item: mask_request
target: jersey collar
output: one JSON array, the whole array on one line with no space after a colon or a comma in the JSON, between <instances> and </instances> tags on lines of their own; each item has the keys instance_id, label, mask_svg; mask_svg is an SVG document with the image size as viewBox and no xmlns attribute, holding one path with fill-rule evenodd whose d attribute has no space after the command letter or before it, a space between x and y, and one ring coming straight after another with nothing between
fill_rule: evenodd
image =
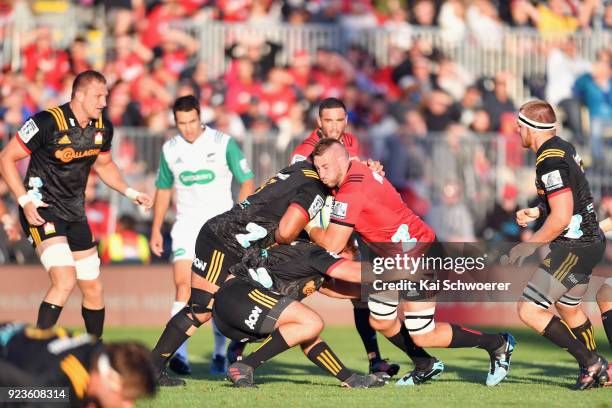
<instances>
[{"instance_id":1,"label":"jersey collar","mask_svg":"<svg viewBox=\"0 0 612 408\"><path fill-rule=\"evenodd\" d=\"M544 142L539 148L536 153L536 157L540 155L543 151L549 147L549 145L553 143L553 141L556 141L560 138L556 135L552 137Z\"/></svg>"}]
</instances>

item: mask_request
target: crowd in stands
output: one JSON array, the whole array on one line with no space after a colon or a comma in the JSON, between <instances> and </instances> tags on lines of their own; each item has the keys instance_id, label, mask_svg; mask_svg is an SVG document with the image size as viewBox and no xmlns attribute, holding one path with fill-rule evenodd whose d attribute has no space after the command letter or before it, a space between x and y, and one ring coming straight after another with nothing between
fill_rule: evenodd
<instances>
[{"instance_id":1,"label":"crowd in stands","mask_svg":"<svg viewBox=\"0 0 612 408\"><path fill-rule=\"evenodd\" d=\"M564 125L564 134L579 145L589 167L605 167L605 138L612 135L612 50L602 48L594 59L583 59L571 34L612 28L612 2L600 0L550 0L546 1L508 0L171 0L74 0L72 6L104 10L107 44L104 55L97 54L87 33L81 33L63 50L54 41L55 31L48 26L35 26L19 38L20 70L4 66L0 75L0 140L6 140L33 112L68 101L74 76L87 68L101 69L109 82L108 117L116 127L142 127L151 132L162 132L173 127L170 107L176 97L193 93L202 101L202 121L241 140L274 135L276 150L283 151L315 126L317 102L326 97L340 97L348 107L350 130L364 140L368 149L363 155L383 161L388 176L416 211L435 220L447 218L438 229L449 228L449 239L466 239L500 232L487 231L487 221L496 211L509 213L518 191L525 188L517 175L529 158L517 135L515 113L519 101L514 101L509 90L510 82L523 80L507 70L490 77L477 77L430 43L419 37L389 48L388 64L382 66L363 48L356 45L343 52L322 46L310 53L304 50L295 52L284 66L277 61L284 44L251 34L227 43L228 70L218 77L211 76L209 62L198 58L198 51L207 45L172 23L184 20L238 22L270 24L339 24L349 33L365 28L384 27L409 38L412 27L435 27L448 41L463 42L467 37L481 39L480 47L499 40L502 31L509 27L537 29L543 36L559 33L540 51L547 56L546 82L539 87L540 95L556 105ZM0 0L0 37L5 34L2 23L15 13L32 18L52 1ZM494 167L499 142L505 144L503 164L507 178L500 183L500 169ZM431 179L437 163L444 163L446 177ZM485 197L484 185L499 185L497 197ZM473 219L472 225L451 227L453 219ZM440 146L431 142L434 131L444 143ZM0 185L0 196L7 194Z\"/></svg>"}]
</instances>

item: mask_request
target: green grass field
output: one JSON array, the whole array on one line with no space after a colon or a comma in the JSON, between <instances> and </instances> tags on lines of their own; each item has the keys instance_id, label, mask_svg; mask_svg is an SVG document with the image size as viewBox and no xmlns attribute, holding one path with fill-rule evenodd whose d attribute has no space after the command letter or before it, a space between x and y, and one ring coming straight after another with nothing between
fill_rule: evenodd
<instances>
[{"instance_id":1,"label":"green grass field","mask_svg":"<svg viewBox=\"0 0 612 408\"><path fill-rule=\"evenodd\" d=\"M194 372L185 387L174 389L163 388L155 400L138 403L142 407L268 407L332 407L339 408L375 406L407 406L427 408L434 407L612 407L612 387L581 392L569 390L577 373L577 367L571 356L551 345L544 339L526 330L513 330L517 343L509 376L502 384L492 388L486 387L484 382L488 368L488 357L482 349L449 349L429 350L445 363L446 369L442 376L429 384L417 387L398 387L392 382L380 389L355 390L340 388L337 380L327 375L309 361L296 349L290 350L263 365L254 375L259 389L234 389L222 378L209 375L209 362L212 349L212 336L209 326L202 328L192 339L189 346ZM363 373L367 367L363 347L354 327L327 327L322 335L349 368ZM159 328L108 328L105 333L105 340L137 339L152 347L161 332ZM401 374L412 367L406 357L383 338L378 337L384 356L402 365ZM608 358L612 357L601 328L597 339L599 347Z\"/></svg>"}]
</instances>

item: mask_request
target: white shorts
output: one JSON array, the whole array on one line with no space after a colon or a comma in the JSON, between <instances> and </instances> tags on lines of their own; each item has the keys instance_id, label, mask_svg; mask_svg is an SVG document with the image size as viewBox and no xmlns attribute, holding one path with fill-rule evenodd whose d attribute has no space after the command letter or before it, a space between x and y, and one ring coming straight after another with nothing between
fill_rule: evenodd
<instances>
[{"instance_id":1,"label":"white shorts","mask_svg":"<svg viewBox=\"0 0 612 408\"><path fill-rule=\"evenodd\" d=\"M181 220L174 223L171 231L172 245L172 262L185 259L188 260L193 260L195 256L195 243L200 230L205 221L200 222L196 222L188 220Z\"/></svg>"}]
</instances>

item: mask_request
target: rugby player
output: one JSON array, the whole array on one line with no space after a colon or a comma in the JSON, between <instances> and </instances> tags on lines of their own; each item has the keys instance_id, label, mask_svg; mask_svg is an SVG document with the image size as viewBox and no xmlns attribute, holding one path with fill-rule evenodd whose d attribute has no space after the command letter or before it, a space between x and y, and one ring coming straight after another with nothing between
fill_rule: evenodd
<instances>
[{"instance_id":1,"label":"rugby player","mask_svg":"<svg viewBox=\"0 0 612 408\"><path fill-rule=\"evenodd\" d=\"M180 345L211 317L213 295L227 278L230 267L240 262L247 248L253 247L264 248L275 243L286 244L293 242L309 220L315 216L323 206L328 190L321 182L311 163L307 161L302 161L283 169L246 199L228 211L209 220L202 226L195 244L195 256L192 266L191 293L187 306L171 318L153 351L153 362L159 373L161 385L180 385L182 381L168 377L162 372L167 361Z\"/></svg>"},{"instance_id":2,"label":"rugby player","mask_svg":"<svg viewBox=\"0 0 612 408\"><path fill-rule=\"evenodd\" d=\"M359 160L360 152L359 140L354 134L345 131L348 124L348 116L345 104L337 98L328 98L320 102L317 120L318 126L290 155L291 163L307 159L312 153L317 142L323 138L332 138L341 142L346 148L352 160ZM352 301L354 308L354 322L367 354L369 362L369 369L371 373L383 371L392 376L398 373L400 367L396 364L390 364L385 360L381 356L376 336L376 332L371 326L369 320L369 311L367 304L356 299ZM369 159L366 164L373 169L383 175L382 165L378 162Z\"/></svg>"},{"instance_id":3,"label":"rugby player","mask_svg":"<svg viewBox=\"0 0 612 408\"><path fill-rule=\"evenodd\" d=\"M104 344L97 338L89 334L76 334L57 326L49 329L41 329L18 323L0 324L0 386L17 390L21 387L68 387L68 393L63 397L58 389L54 389L54 396L59 396L73 407L131 407L139 397L152 396L156 393L155 379L148 349L136 342L121 342ZM48 406L55 405L49 401Z\"/></svg>"},{"instance_id":4,"label":"rugby player","mask_svg":"<svg viewBox=\"0 0 612 408\"><path fill-rule=\"evenodd\" d=\"M148 209L152 205L149 196L130 188L123 178L110 153L113 131L112 123L103 118L102 111L105 107L108 92L104 76L96 71L85 71L76 76L73 82L71 99L69 103L40 112L28 119L0 154L0 170L7 184L19 203L21 224L50 278L51 286L39 308L37 323L38 328L49 328L56 323L63 307L76 284L83 294L82 312L87 332L100 337L102 333L105 313L100 272L100 262L95 241L87 221L84 206L84 193L89 173L92 167L105 184L128 197L136 204ZM22 181L15 163L30 156L26 179Z\"/></svg>"},{"instance_id":5,"label":"rugby player","mask_svg":"<svg viewBox=\"0 0 612 408\"><path fill-rule=\"evenodd\" d=\"M597 302L601 312L601 317L610 347L612 348L612 277L608 277L597 293ZM609 217L599 223L601 229L605 233L612 231L612 217ZM611 381L610 377L607 381Z\"/></svg>"},{"instance_id":6,"label":"rugby player","mask_svg":"<svg viewBox=\"0 0 612 408\"><path fill-rule=\"evenodd\" d=\"M256 249L244 257L242 262L229 269L234 278L225 282L216 294L213 309L213 316L222 332L231 339L243 342L265 339L260 347L242 360L229 366L228 377L237 387L254 387L253 372L264 362L292 347L300 345L304 353L312 362L338 379L344 387L363 388L384 385L384 379L374 374L360 376L345 367L328 345L319 336L324 326L323 320L316 312L299 301L319 290L330 278L357 283L361 280L361 264L353 261L354 251L344 251L343 257L331 253L308 241L297 241L287 245L277 245L265 250ZM324 292L331 296L347 298L325 287Z\"/></svg>"},{"instance_id":7,"label":"rugby player","mask_svg":"<svg viewBox=\"0 0 612 408\"><path fill-rule=\"evenodd\" d=\"M179 133L164 143L157 177L150 245L153 253L160 257L163 251L163 240L161 228L172 197L173 187L176 191L176 219L171 231L172 241L172 260L176 291L171 316L183 309L189 299L191 283L191 265L195 256L194 251L194 244L201 226L209 219L230 209L233 204L231 186L233 177L240 183L239 201L246 199L253 191L253 175L241 150L231 136L202 124L200 118L200 104L197 98L191 95L178 98L173 105L173 113ZM225 338L217 331L213 320L214 346L211 374L225 374ZM176 374L191 374L185 342L170 361L169 366Z\"/></svg>"},{"instance_id":8,"label":"rugby player","mask_svg":"<svg viewBox=\"0 0 612 408\"><path fill-rule=\"evenodd\" d=\"M345 246L353 231L357 232L377 256L395 255L388 252L398 250L403 253L404 244L430 243L429 251L438 252L441 245L435 243L435 232L405 205L399 194L386 178L357 161L351 161L344 146L335 139L327 138L318 142L313 151L314 164L324 184L333 190L335 201L328 228L307 227L312 240L329 251L339 251ZM416 385L438 376L443 370L443 364L425 352L421 347L439 347L446 348L477 347L487 351L491 360L491 367L486 380L487 385L496 385L506 377L515 343L513 336L509 333L495 334L482 333L458 325L434 322L435 301L431 299L424 301L402 301L404 324L402 325L397 313L398 299L374 294L368 298L371 324L395 345L410 355L409 345L413 340L419 355L412 358L416 368L398 381L397 385Z\"/></svg>"},{"instance_id":9,"label":"rugby player","mask_svg":"<svg viewBox=\"0 0 612 408\"><path fill-rule=\"evenodd\" d=\"M357 137L351 133L345 131L348 124L348 117L346 107L342 101L336 98L327 98L320 103L319 107L317 120L318 128L314 129L306 139L299 145L295 149L290 156L290 161L292 164L298 161L306 160L312 153L317 142L323 138L333 138L340 141L346 148L350 157L358 159L360 152L359 141Z\"/></svg>"},{"instance_id":10,"label":"rugby player","mask_svg":"<svg viewBox=\"0 0 612 408\"><path fill-rule=\"evenodd\" d=\"M558 346L568 351L579 363L580 371L574 389L583 390L605 384L608 379L608 362L595 352L591 324L584 313L576 311L587 288L593 269L603 258L606 242L596 218L590 187L584 173L582 162L573 145L556 136L556 115L551 105L542 100L533 100L521 106L517 120L523 147L536 152L536 186L540 202L538 207L518 210L516 218L517 223L522 226L541 216L546 217L543 226L536 231L530 239L511 249L508 262L519 265L541 245L549 244L550 252L529 281L518 304L518 313L524 323ZM566 321L562 320L548 309L554 304ZM581 342L576 335L585 333L587 341Z\"/></svg>"}]
</instances>

